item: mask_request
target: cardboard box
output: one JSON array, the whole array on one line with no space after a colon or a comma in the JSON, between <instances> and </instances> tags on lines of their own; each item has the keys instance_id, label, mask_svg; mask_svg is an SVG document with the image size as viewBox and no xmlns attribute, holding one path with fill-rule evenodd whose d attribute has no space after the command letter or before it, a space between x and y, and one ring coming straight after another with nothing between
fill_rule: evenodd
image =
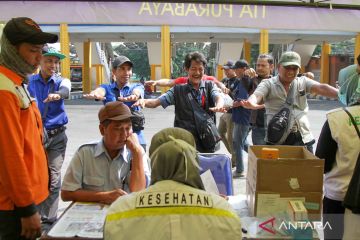
<instances>
[{"instance_id":1,"label":"cardboard box","mask_svg":"<svg viewBox=\"0 0 360 240\"><path fill-rule=\"evenodd\" d=\"M278 159L279 157L279 150L280 149L276 148L263 147L261 150L261 158L264 159Z\"/></svg>"},{"instance_id":2,"label":"cardboard box","mask_svg":"<svg viewBox=\"0 0 360 240\"><path fill-rule=\"evenodd\" d=\"M303 201L308 214L309 219L315 221L321 221L322 199L322 192L282 192L260 191L256 191L247 184L246 192L247 196L247 203L250 211L250 215L259 217L272 215L276 214L280 212L286 212L288 207L288 202L291 200L299 200Z\"/></svg>"},{"instance_id":3,"label":"cardboard box","mask_svg":"<svg viewBox=\"0 0 360 240\"><path fill-rule=\"evenodd\" d=\"M290 216L290 221L294 222L299 221L307 221L308 219L308 215L307 210L304 205L304 202L301 200L292 200L288 201L288 208L287 210L289 218Z\"/></svg>"},{"instance_id":4,"label":"cardboard box","mask_svg":"<svg viewBox=\"0 0 360 240\"><path fill-rule=\"evenodd\" d=\"M255 191L260 192L273 192L277 193L300 192L322 192L323 182L324 160L318 158L303 147L297 146L272 146L270 147L279 149L279 159L265 159L261 158L261 151L264 146L253 146L249 147L248 162L247 184Z\"/></svg>"}]
</instances>

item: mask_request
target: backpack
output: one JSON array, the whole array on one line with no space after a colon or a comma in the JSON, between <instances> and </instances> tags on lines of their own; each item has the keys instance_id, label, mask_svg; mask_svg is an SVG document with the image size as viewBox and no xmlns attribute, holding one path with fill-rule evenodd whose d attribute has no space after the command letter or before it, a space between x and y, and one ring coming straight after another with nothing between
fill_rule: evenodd
<instances>
[{"instance_id":1,"label":"backpack","mask_svg":"<svg viewBox=\"0 0 360 240\"><path fill-rule=\"evenodd\" d=\"M295 118L293 110L293 106L295 91L295 85L297 80L296 78L291 86L285 102L278 113L275 114L269 122L267 126L267 142L274 145L281 145L286 139L290 133L291 129L295 122Z\"/></svg>"}]
</instances>

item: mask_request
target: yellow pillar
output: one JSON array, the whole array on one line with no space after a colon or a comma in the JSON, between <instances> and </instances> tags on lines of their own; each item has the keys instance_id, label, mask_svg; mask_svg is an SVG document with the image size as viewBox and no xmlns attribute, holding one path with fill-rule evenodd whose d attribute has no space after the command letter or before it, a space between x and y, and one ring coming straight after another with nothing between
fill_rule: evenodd
<instances>
[{"instance_id":1,"label":"yellow pillar","mask_svg":"<svg viewBox=\"0 0 360 240\"><path fill-rule=\"evenodd\" d=\"M263 28L260 32L260 39L259 50L259 54L267 54L269 50L268 49L269 41L269 37L268 30L264 29Z\"/></svg>"},{"instance_id":2,"label":"yellow pillar","mask_svg":"<svg viewBox=\"0 0 360 240\"><path fill-rule=\"evenodd\" d=\"M243 56L244 54L244 58L249 64L251 61L251 43L249 42L245 39L243 45L243 49L244 53Z\"/></svg>"},{"instance_id":3,"label":"yellow pillar","mask_svg":"<svg viewBox=\"0 0 360 240\"><path fill-rule=\"evenodd\" d=\"M156 80L156 69L157 67L161 67L161 65L155 64L151 64L150 67L151 72L150 79L152 80ZM151 88L153 89L152 90L155 92L157 91L156 88L156 86L155 86Z\"/></svg>"},{"instance_id":4,"label":"yellow pillar","mask_svg":"<svg viewBox=\"0 0 360 240\"><path fill-rule=\"evenodd\" d=\"M1 21L0 22L0 38L2 35L3 29L5 25L5 23Z\"/></svg>"},{"instance_id":5,"label":"yellow pillar","mask_svg":"<svg viewBox=\"0 0 360 240\"><path fill-rule=\"evenodd\" d=\"M150 79L152 80L156 80L156 65L155 64L151 64L150 67L151 72L151 76Z\"/></svg>"},{"instance_id":6,"label":"yellow pillar","mask_svg":"<svg viewBox=\"0 0 360 240\"><path fill-rule=\"evenodd\" d=\"M305 73L306 70L304 65L302 65L300 69L300 73Z\"/></svg>"},{"instance_id":7,"label":"yellow pillar","mask_svg":"<svg viewBox=\"0 0 360 240\"><path fill-rule=\"evenodd\" d=\"M354 64L357 64L357 60L356 60L357 58L360 54L360 33L358 33L355 39L355 44L354 48L355 46L354 53L354 60L355 60Z\"/></svg>"},{"instance_id":8,"label":"yellow pillar","mask_svg":"<svg viewBox=\"0 0 360 240\"><path fill-rule=\"evenodd\" d=\"M66 55L66 58L61 61L61 73L62 77L69 78L70 80L70 51L69 47L70 41L68 30L68 25L65 23L61 23L60 26L60 49L62 54Z\"/></svg>"},{"instance_id":9,"label":"yellow pillar","mask_svg":"<svg viewBox=\"0 0 360 240\"><path fill-rule=\"evenodd\" d=\"M161 76L163 78L170 78L171 76L171 65L170 67L171 61L171 53L170 34L170 29L168 25L162 25L161 28L161 67L162 65Z\"/></svg>"},{"instance_id":10,"label":"yellow pillar","mask_svg":"<svg viewBox=\"0 0 360 240\"><path fill-rule=\"evenodd\" d=\"M89 41L83 43L84 61L83 67L82 69L82 73L83 79L82 77L83 87L83 92L86 93L90 93L91 89L92 91L91 82L91 59L91 42Z\"/></svg>"},{"instance_id":11,"label":"yellow pillar","mask_svg":"<svg viewBox=\"0 0 360 240\"><path fill-rule=\"evenodd\" d=\"M96 64L95 66L94 64L96 71L96 87L100 86L103 82L104 70L104 66L101 64Z\"/></svg>"},{"instance_id":12,"label":"yellow pillar","mask_svg":"<svg viewBox=\"0 0 360 240\"><path fill-rule=\"evenodd\" d=\"M223 72L222 65L217 65L217 79L220 81L224 78L223 75L224 77Z\"/></svg>"},{"instance_id":13,"label":"yellow pillar","mask_svg":"<svg viewBox=\"0 0 360 240\"><path fill-rule=\"evenodd\" d=\"M329 55L331 52L331 46L329 43L325 42L324 41L322 45L321 58L321 68L320 83L328 83L328 85L330 80L329 75Z\"/></svg>"}]
</instances>

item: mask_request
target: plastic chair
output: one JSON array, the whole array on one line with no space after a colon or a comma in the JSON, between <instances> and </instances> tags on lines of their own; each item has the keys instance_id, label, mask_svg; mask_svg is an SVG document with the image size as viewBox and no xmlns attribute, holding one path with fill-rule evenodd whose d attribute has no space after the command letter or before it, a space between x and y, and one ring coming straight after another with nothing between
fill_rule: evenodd
<instances>
[{"instance_id":1,"label":"plastic chair","mask_svg":"<svg viewBox=\"0 0 360 240\"><path fill-rule=\"evenodd\" d=\"M200 166L202 169L200 172L200 174L208 170L210 170L214 178L220 193L228 196L233 194L232 170L231 165L231 160L226 154L200 153L199 156Z\"/></svg>"}]
</instances>

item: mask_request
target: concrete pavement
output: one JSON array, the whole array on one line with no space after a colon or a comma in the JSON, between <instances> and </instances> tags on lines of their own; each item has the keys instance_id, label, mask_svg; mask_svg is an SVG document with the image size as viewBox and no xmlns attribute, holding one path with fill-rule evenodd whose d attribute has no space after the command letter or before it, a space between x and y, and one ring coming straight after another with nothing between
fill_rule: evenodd
<instances>
[{"instance_id":1,"label":"concrete pavement","mask_svg":"<svg viewBox=\"0 0 360 240\"><path fill-rule=\"evenodd\" d=\"M98 127L98 119L97 115L98 111L102 105L102 103L83 99L77 99L75 100L70 100L66 102L66 109L69 119L66 132L68 137L68 143L66 153L66 157L62 169L62 176L64 176L66 170L75 152L81 144L99 140L101 137ZM166 109L159 107L155 109L144 109L144 113L146 117L145 130L145 137L149 148L151 138L155 133L164 128L173 126L174 114L174 107L171 106ZM310 120L312 132L316 140L319 137L322 126L325 120L325 115L326 111L339 107L341 105L336 101L330 101L314 99L309 100L310 109L308 115ZM234 186L235 194L241 194L245 193L245 178L240 179L234 179ZM228 153L224 145L221 142L221 147L218 153ZM65 203L61 201L60 206L61 211L65 209L69 203ZM247 161L243 164L247 167ZM249 141L251 144L251 138L249 137ZM217 114L219 118L221 114ZM314 148L316 150L316 142Z\"/></svg>"}]
</instances>

